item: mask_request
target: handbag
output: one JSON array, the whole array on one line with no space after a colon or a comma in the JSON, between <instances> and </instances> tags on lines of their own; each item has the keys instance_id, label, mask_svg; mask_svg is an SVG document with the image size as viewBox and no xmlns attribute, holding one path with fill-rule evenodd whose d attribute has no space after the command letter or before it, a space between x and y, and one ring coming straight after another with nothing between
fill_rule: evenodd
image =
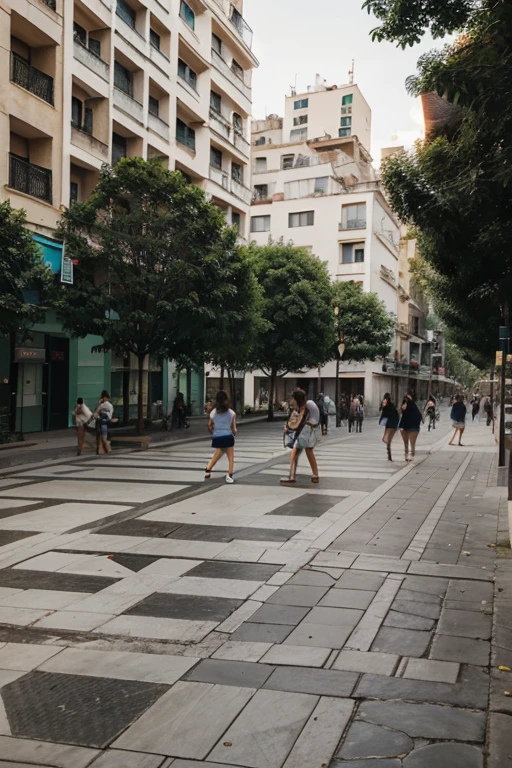
<instances>
[{"instance_id":1,"label":"handbag","mask_svg":"<svg viewBox=\"0 0 512 768\"><path fill-rule=\"evenodd\" d=\"M295 410L290 415L286 425L286 430L283 437L284 446L291 449L297 446L297 441L305 425L307 418L307 409L303 413Z\"/></svg>"}]
</instances>

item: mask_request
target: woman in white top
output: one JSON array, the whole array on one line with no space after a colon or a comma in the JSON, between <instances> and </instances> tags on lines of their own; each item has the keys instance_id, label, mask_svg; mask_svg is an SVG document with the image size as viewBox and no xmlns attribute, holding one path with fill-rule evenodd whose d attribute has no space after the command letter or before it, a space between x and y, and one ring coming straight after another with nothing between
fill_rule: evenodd
<instances>
[{"instance_id":1,"label":"woman in white top","mask_svg":"<svg viewBox=\"0 0 512 768\"><path fill-rule=\"evenodd\" d=\"M234 465L234 450L236 430L236 415L234 411L229 408L229 400L225 391L220 390L216 397L215 408L210 412L209 417L208 429L212 435L212 446L215 450L213 455L205 470L205 480L210 479L212 470L224 453L226 453L228 460L228 473L225 479L226 483L230 484L234 483L233 475Z\"/></svg>"},{"instance_id":2,"label":"woman in white top","mask_svg":"<svg viewBox=\"0 0 512 768\"><path fill-rule=\"evenodd\" d=\"M289 435L293 430L297 436L293 442L290 461L290 472L288 478L282 478L280 482L283 485L292 485L296 483L296 470L301 451L305 450L312 472L311 482L315 485L319 483L318 467L314 451L318 438L318 430L320 422L320 412L316 403L312 400L307 400L305 392L297 387L292 394L291 404L293 411L285 427L285 432ZM298 426L293 425L298 422Z\"/></svg>"},{"instance_id":3,"label":"woman in white top","mask_svg":"<svg viewBox=\"0 0 512 768\"><path fill-rule=\"evenodd\" d=\"M81 397L77 399L77 403L73 411L73 418L77 433L77 455L80 456L82 452L85 439L85 434L86 426L92 417L92 413Z\"/></svg>"}]
</instances>

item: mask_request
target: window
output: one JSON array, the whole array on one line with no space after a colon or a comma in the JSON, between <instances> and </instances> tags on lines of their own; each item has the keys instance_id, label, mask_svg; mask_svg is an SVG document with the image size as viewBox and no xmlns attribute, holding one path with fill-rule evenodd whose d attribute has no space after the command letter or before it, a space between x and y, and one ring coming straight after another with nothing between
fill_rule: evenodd
<instances>
[{"instance_id":1,"label":"window","mask_svg":"<svg viewBox=\"0 0 512 768\"><path fill-rule=\"evenodd\" d=\"M222 100L221 95L212 90L210 92L210 107L218 113L221 113L221 108Z\"/></svg>"},{"instance_id":2,"label":"window","mask_svg":"<svg viewBox=\"0 0 512 768\"><path fill-rule=\"evenodd\" d=\"M282 156L282 169L289 169L293 168L295 156L294 154L288 154Z\"/></svg>"},{"instance_id":3,"label":"window","mask_svg":"<svg viewBox=\"0 0 512 768\"><path fill-rule=\"evenodd\" d=\"M251 217L251 232L270 232L270 223L271 219L270 214L266 216L255 216Z\"/></svg>"},{"instance_id":4,"label":"window","mask_svg":"<svg viewBox=\"0 0 512 768\"><path fill-rule=\"evenodd\" d=\"M80 25L75 22L73 24L73 30L74 40L79 43L86 47L87 45L87 33L85 29Z\"/></svg>"},{"instance_id":5,"label":"window","mask_svg":"<svg viewBox=\"0 0 512 768\"><path fill-rule=\"evenodd\" d=\"M258 172L263 172L267 170L267 158L265 157L259 157L255 159L255 171Z\"/></svg>"},{"instance_id":6,"label":"window","mask_svg":"<svg viewBox=\"0 0 512 768\"><path fill-rule=\"evenodd\" d=\"M183 59L178 59L178 76L185 81L195 90L197 85L197 76L196 72L189 67Z\"/></svg>"},{"instance_id":7,"label":"window","mask_svg":"<svg viewBox=\"0 0 512 768\"><path fill-rule=\"evenodd\" d=\"M184 22L193 30L195 29L195 14L191 7L184 0L180 0L180 15Z\"/></svg>"},{"instance_id":8,"label":"window","mask_svg":"<svg viewBox=\"0 0 512 768\"><path fill-rule=\"evenodd\" d=\"M307 212L293 213L289 213L289 222L288 226L291 228L307 226L311 226L314 225L314 211L305 211Z\"/></svg>"},{"instance_id":9,"label":"window","mask_svg":"<svg viewBox=\"0 0 512 768\"><path fill-rule=\"evenodd\" d=\"M351 127L352 123L352 117L348 116L349 117L341 117L340 123L341 127Z\"/></svg>"},{"instance_id":10,"label":"window","mask_svg":"<svg viewBox=\"0 0 512 768\"><path fill-rule=\"evenodd\" d=\"M309 100L308 98L304 98L306 99L301 99L294 102L294 108L295 110L299 109L308 108Z\"/></svg>"},{"instance_id":11,"label":"window","mask_svg":"<svg viewBox=\"0 0 512 768\"><path fill-rule=\"evenodd\" d=\"M233 125L235 132L240 133L238 134L243 134L243 121L242 116L235 112L233 112L232 121L233 119Z\"/></svg>"},{"instance_id":12,"label":"window","mask_svg":"<svg viewBox=\"0 0 512 768\"><path fill-rule=\"evenodd\" d=\"M91 52L98 57L102 56L101 55L101 45L100 41L93 38L89 37L88 42L88 47Z\"/></svg>"},{"instance_id":13,"label":"window","mask_svg":"<svg viewBox=\"0 0 512 768\"><path fill-rule=\"evenodd\" d=\"M151 46L157 50L161 50L161 39L159 34L152 29L150 29L150 35L149 33L150 42Z\"/></svg>"},{"instance_id":14,"label":"window","mask_svg":"<svg viewBox=\"0 0 512 768\"><path fill-rule=\"evenodd\" d=\"M299 116L293 118L293 125L295 126L307 124L308 120L308 116L307 114Z\"/></svg>"},{"instance_id":15,"label":"window","mask_svg":"<svg viewBox=\"0 0 512 768\"><path fill-rule=\"evenodd\" d=\"M116 133L112 133L112 165L114 165L122 158L127 157L127 145L126 138Z\"/></svg>"},{"instance_id":16,"label":"window","mask_svg":"<svg viewBox=\"0 0 512 768\"><path fill-rule=\"evenodd\" d=\"M240 234L241 224L241 214L233 211L231 217L232 221L232 225L236 230L238 234Z\"/></svg>"},{"instance_id":17,"label":"window","mask_svg":"<svg viewBox=\"0 0 512 768\"><path fill-rule=\"evenodd\" d=\"M316 194L326 194L328 189L328 177L320 177L316 179L303 179L284 183L284 200L307 197Z\"/></svg>"},{"instance_id":18,"label":"window","mask_svg":"<svg viewBox=\"0 0 512 768\"><path fill-rule=\"evenodd\" d=\"M114 61L114 86L123 91L130 96L132 96L133 88L132 77L132 73L117 61Z\"/></svg>"},{"instance_id":19,"label":"window","mask_svg":"<svg viewBox=\"0 0 512 768\"><path fill-rule=\"evenodd\" d=\"M328 177L319 177L314 180L314 194L320 194L322 195L327 193L328 189Z\"/></svg>"},{"instance_id":20,"label":"window","mask_svg":"<svg viewBox=\"0 0 512 768\"><path fill-rule=\"evenodd\" d=\"M231 175L232 179L241 184L243 184L243 167L237 163L232 162L231 167Z\"/></svg>"},{"instance_id":21,"label":"window","mask_svg":"<svg viewBox=\"0 0 512 768\"><path fill-rule=\"evenodd\" d=\"M339 137L343 138L344 137L350 137L351 135L351 128L349 127L345 128L340 128L339 131Z\"/></svg>"},{"instance_id":22,"label":"window","mask_svg":"<svg viewBox=\"0 0 512 768\"><path fill-rule=\"evenodd\" d=\"M366 228L366 203L364 203L345 205L342 208L342 225L344 228L351 229Z\"/></svg>"},{"instance_id":23,"label":"window","mask_svg":"<svg viewBox=\"0 0 512 768\"><path fill-rule=\"evenodd\" d=\"M342 249L341 260L342 264L364 263L364 242L359 243L342 243Z\"/></svg>"},{"instance_id":24,"label":"window","mask_svg":"<svg viewBox=\"0 0 512 768\"><path fill-rule=\"evenodd\" d=\"M260 146L265 145L266 141L266 138L264 137L260 137L254 142L255 146Z\"/></svg>"},{"instance_id":25,"label":"window","mask_svg":"<svg viewBox=\"0 0 512 768\"><path fill-rule=\"evenodd\" d=\"M210 147L210 164L215 168L221 170L222 168L222 152L218 149L214 147Z\"/></svg>"},{"instance_id":26,"label":"window","mask_svg":"<svg viewBox=\"0 0 512 768\"><path fill-rule=\"evenodd\" d=\"M346 107L342 107L341 109L341 113L342 115L351 114L352 110L352 107L350 106Z\"/></svg>"},{"instance_id":27,"label":"window","mask_svg":"<svg viewBox=\"0 0 512 768\"><path fill-rule=\"evenodd\" d=\"M159 101L156 97L149 96L149 100L148 109L149 113L157 117L159 116Z\"/></svg>"},{"instance_id":28,"label":"window","mask_svg":"<svg viewBox=\"0 0 512 768\"><path fill-rule=\"evenodd\" d=\"M353 94L347 94L342 97L342 106L352 105L353 101Z\"/></svg>"},{"instance_id":29,"label":"window","mask_svg":"<svg viewBox=\"0 0 512 768\"><path fill-rule=\"evenodd\" d=\"M268 184L254 185L255 196L256 200L266 199L269 197L268 188Z\"/></svg>"},{"instance_id":30,"label":"window","mask_svg":"<svg viewBox=\"0 0 512 768\"><path fill-rule=\"evenodd\" d=\"M116 14L126 23L133 29L135 29L135 25L136 15L135 11L123 0L117 0L116 9Z\"/></svg>"},{"instance_id":31,"label":"window","mask_svg":"<svg viewBox=\"0 0 512 768\"><path fill-rule=\"evenodd\" d=\"M191 150L195 151L195 131L187 126L183 121L177 118L176 123L176 138L178 142L183 144L187 146Z\"/></svg>"},{"instance_id":32,"label":"window","mask_svg":"<svg viewBox=\"0 0 512 768\"><path fill-rule=\"evenodd\" d=\"M307 128L302 128L300 129L292 129L290 132L290 141L301 141L307 139Z\"/></svg>"},{"instance_id":33,"label":"window","mask_svg":"<svg viewBox=\"0 0 512 768\"><path fill-rule=\"evenodd\" d=\"M71 122L74 127L81 128L82 122L82 108L83 106L82 101L75 97L72 97L72 103Z\"/></svg>"},{"instance_id":34,"label":"window","mask_svg":"<svg viewBox=\"0 0 512 768\"><path fill-rule=\"evenodd\" d=\"M71 204L78 201L78 183L76 182L70 182L70 204Z\"/></svg>"},{"instance_id":35,"label":"window","mask_svg":"<svg viewBox=\"0 0 512 768\"><path fill-rule=\"evenodd\" d=\"M217 35L212 33L212 49L216 51L219 55L222 55L222 41Z\"/></svg>"},{"instance_id":36,"label":"window","mask_svg":"<svg viewBox=\"0 0 512 768\"><path fill-rule=\"evenodd\" d=\"M84 113L84 118L82 128L83 131L89 134L92 134L93 122L93 112L91 108L85 106Z\"/></svg>"},{"instance_id":37,"label":"window","mask_svg":"<svg viewBox=\"0 0 512 768\"><path fill-rule=\"evenodd\" d=\"M233 58L231 66L231 69L235 75L237 75L242 81L244 78L244 71L241 65L234 59Z\"/></svg>"}]
</instances>

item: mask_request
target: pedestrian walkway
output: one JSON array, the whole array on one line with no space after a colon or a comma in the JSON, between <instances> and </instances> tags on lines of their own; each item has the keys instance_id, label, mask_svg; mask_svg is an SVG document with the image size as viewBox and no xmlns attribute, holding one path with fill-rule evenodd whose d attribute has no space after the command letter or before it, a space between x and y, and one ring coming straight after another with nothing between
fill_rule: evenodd
<instances>
[{"instance_id":1,"label":"pedestrian walkway","mask_svg":"<svg viewBox=\"0 0 512 768\"><path fill-rule=\"evenodd\" d=\"M419 436L416 462L405 464L399 437L394 445L395 463L388 462L377 423L367 420L362 435L333 430L318 446L321 485L311 486L307 462L301 462L295 487L280 487L278 478L287 472L289 454L282 449L282 425L253 425L238 436L235 486L224 485L225 466L206 484L202 478L211 450L207 441L162 449L9 470L0 474L0 764L51 766L55 768L323 768L332 762L333 768L504 768L511 764L507 671L496 670L497 663L512 668L512 637L507 620L512 582L505 559L498 572L503 591L491 667L492 614L496 545L505 532L504 489L495 487L495 446L485 425L470 425L465 448L447 448L449 424Z\"/></svg>"}]
</instances>

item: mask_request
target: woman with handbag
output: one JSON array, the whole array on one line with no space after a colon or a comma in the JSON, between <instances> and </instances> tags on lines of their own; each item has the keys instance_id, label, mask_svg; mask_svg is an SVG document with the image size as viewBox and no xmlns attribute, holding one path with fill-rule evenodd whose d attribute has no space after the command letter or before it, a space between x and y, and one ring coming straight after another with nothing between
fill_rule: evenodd
<instances>
[{"instance_id":1,"label":"woman with handbag","mask_svg":"<svg viewBox=\"0 0 512 768\"><path fill-rule=\"evenodd\" d=\"M384 426L384 434L382 440L385 444L387 448L388 461L392 461L391 443L397 431L400 418L397 410L391 399L391 395L387 392L382 400L381 409L381 414L379 422L379 425Z\"/></svg>"},{"instance_id":2,"label":"woman with handbag","mask_svg":"<svg viewBox=\"0 0 512 768\"><path fill-rule=\"evenodd\" d=\"M289 478L281 478L280 485L294 485L296 481L296 473L298 461L301 453L304 449L312 471L311 483L315 484L319 483L318 467L314 451L318 438L318 429L320 422L320 412L316 403L312 400L307 400L305 392L301 389L295 389L292 394L292 412L285 427L285 445L291 449Z\"/></svg>"},{"instance_id":3,"label":"woman with handbag","mask_svg":"<svg viewBox=\"0 0 512 768\"><path fill-rule=\"evenodd\" d=\"M415 450L417 438L419 434L422 421L422 416L421 412L416 404L413 391L408 391L402 402L401 411L402 411L399 426L404 444L405 458L405 462L413 461L415 457ZM409 446L410 448L410 454L411 458L409 458Z\"/></svg>"}]
</instances>

